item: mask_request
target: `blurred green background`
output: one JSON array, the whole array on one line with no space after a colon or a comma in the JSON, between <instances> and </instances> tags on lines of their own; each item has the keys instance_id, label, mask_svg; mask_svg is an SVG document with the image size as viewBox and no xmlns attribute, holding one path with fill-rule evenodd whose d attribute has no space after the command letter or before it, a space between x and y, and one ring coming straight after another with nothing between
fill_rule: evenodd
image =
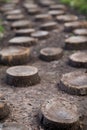
<instances>
[{"instance_id":1,"label":"blurred green background","mask_svg":"<svg viewBox=\"0 0 87 130\"><path fill-rule=\"evenodd\" d=\"M83 13L87 13L87 0L61 0L63 4L64 3L67 4L73 7L78 9L79 11Z\"/></svg>"}]
</instances>

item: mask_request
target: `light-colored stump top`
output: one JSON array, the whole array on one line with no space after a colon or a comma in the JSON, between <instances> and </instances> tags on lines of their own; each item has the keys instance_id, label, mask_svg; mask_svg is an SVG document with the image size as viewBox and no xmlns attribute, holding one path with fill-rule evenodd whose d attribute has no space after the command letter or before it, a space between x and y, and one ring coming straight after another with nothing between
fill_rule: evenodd
<instances>
[{"instance_id":1,"label":"light-colored stump top","mask_svg":"<svg viewBox=\"0 0 87 130\"><path fill-rule=\"evenodd\" d=\"M86 88L87 90L87 73L86 73L79 71L74 71L76 72L71 72L63 75L61 80L65 85L70 87L73 88L81 89L81 88L85 90Z\"/></svg>"},{"instance_id":2,"label":"light-colored stump top","mask_svg":"<svg viewBox=\"0 0 87 130\"><path fill-rule=\"evenodd\" d=\"M30 28L26 28L28 29L19 29L14 32L17 34L30 34L36 31L34 30L36 29Z\"/></svg>"},{"instance_id":3,"label":"light-colored stump top","mask_svg":"<svg viewBox=\"0 0 87 130\"><path fill-rule=\"evenodd\" d=\"M32 32L31 36L37 38L42 38L49 35L49 32L45 31L37 31L33 33Z\"/></svg>"},{"instance_id":4,"label":"light-colored stump top","mask_svg":"<svg viewBox=\"0 0 87 130\"><path fill-rule=\"evenodd\" d=\"M53 16L56 16L61 15L65 13L63 10L51 10L53 11L50 11L47 13Z\"/></svg>"},{"instance_id":5,"label":"light-colored stump top","mask_svg":"<svg viewBox=\"0 0 87 130\"><path fill-rule=\"evenodd\" d=\"M26 3L24 5L25 8L30 9L34 8L38 8L38 5L34 4L30 3L32 4L28 3L30 4Z\"/></svg>"},{"instance_id":6,"label":"light-colored stump top","mask_svg":"<svg viewBox=\"0 0 87 130\"><path fill-rule=\"evenodd\" d=\"M13 15L9 15L5 18L7 18L7 20L19 20L24 19L24 15L20 14L16 14L18 15L14 14L16 15L11 14Z\"/></svg>"},{"instance_id":7,"label":"light-colored stump top","mask_svg":"<svg viewBox=\"0 0 87 130\"><path fill-rule=\"evenodd\" d=\"M87 37L83 36L72 36L68 38L64 41L67 43L72 43L70 44L74 43L73 44L86 43L87 41Z\"/></svg>"},{"instance_id":8,"label":"light-colored stump top","mask_svg":"<svg viewBox=\"0 0 87 130\"><path fill-rule=\"evenodd\" d=\"M59 21L66 22L74 21L78 20L78 17L74 15L60 15L62 16L58 16L55 18Z\"/></svg>"},{"instance_id":9,"label":"light-colored stump top","mask_svg":"<svg viewBox=\"0 0 87 130\"><path fill-rule=\"evenodd\" d=\"M20 27L24 27L32 25L31 24L31 22L26 20L19 20L21 21L13 22L11 26L11 27L15 27L13 28Z\"/></svg>"},{"instance_id":10,"label":"light-colored stump top","mask_svg":"<svg viewBox=\"0 0 87 130\"><path fill-rule=\"evenodd\" d=\"M75 53L70 56L69 59L70 59L77 62L83 63L87 63L87 52L85 51L86 52L80 51L79 51Z\"/></svg>"},{"instance_id":11,"label":"light-colored stump top","mask_svg":"<svg viewBox=\"0 0 87 130\"><path fill-rule=\"evenodd\" d=\"M57 27L57 23L55 22L48 22L43 24L42 24L40 28L49 30L49 29L53 28L52 29L56 27Z\"/></svg>"},{"instance_id":12,"label":"light-colored stump top","mask_svg":"<svg viewBox=\"0 0 87 130\"><path fill-rule=\"evenodd\" d=\"M10 40L9 41L10 44L18 44L31 42L35 41L36 39L29 37L15 37Z\"/></svg>"},{"instance_id":13,"label":"light-colored stump top","mask_svg":"<svg viewBox=\"0 0 87 130\"><path fill-rule=\"evenodd\" d=\"M48 118L48 120L56 123L69 125L74 123L78 121L79 120L79 116L77 111L77 107L73 104L72 104L68 101L62 98L55 98L57 99L52 99L48 101L42 105L42 110L41 108L42 113L47 120Z\"/></svg>"},{"instance_id":14,"label":"light-colored stump top","mask_svg":"<svg viewBox=\"0 0 87 130\"><path fill-rule=\"evenodd\" d=\"M32 130L29 126L29 129L24 126L25 125L14 123L8 123L10 124L5 124L2 128L1 130Z\"/></svg>"},{"instance_id":15,"label":"light-colored stump top","mask_svg":"<svg viewBox=\"0 0 87 130\"><path fill-rule=\"evenodd\" d=\"M7 4L1 7L1 11L5 12L10 11L12 11L15 7L15 5L13 4Z\"/></svg>"},{"instance_id":16,"label":"light-colored stump top","mask_svg":"<svg viewBox=\"0 0 87 130\"><path fill-rule=\"evenodd\" d=\"M55 2L50 0L51 1L47 0L42 1L40 0L40 4L43 6L49 6L55 4Z\"/></svg>"},{"instance_id":17,"label":"light-colored stump top","mask_svg":"<svg viewBox=\"0 0 87 130\"><path fill-rule=\"evenodd\" d=\"M23 12L19 9L14 9L16 10L8 11L4 14L9 15L17 15L22 13Z\"/></svg>"},{"instance_id":18,"label":"light-colored stump top","mask_svg":"<svg viewBox=\"0 0 87 130\"><path fill-rule=\"evenodd\" d=\"M7 69L6 73L12 76L22 77L23 75L25 77L34 75L38 73L38 69L34 67L30 66L14 66L16 67L11 67L8 69Z\"/></svg>"},{"instance_id":19,"label":"light-colored stump top","mask_svg":"<svg viewBox=\"0 0 87 130\"><path fill-rule=\"evenodd\" d=\"M42 11L38 8L30 8L32 9L28 9L28 13L31 14L31 15L40 13Z\"/></svg>"},{"instance_id":20,"label":"light-colored stump top","mask_svg":"<svg viewBox=\"0 0 87 130\"><path fill-rule=\"evenodd\" d=\"M59 54L63 51L61 48L48 47L47 48L41 49L40 54L47 56L51 56Z\"/></svg>"},{"instance_id":21,"label":"light-colored stump top","mask_svg":"<svg viewBox=\"0 0 87 130\"><path fill-rule=\"evenodd\" d=\"M47 14L39 14L35 16L36 21L37 20L41 20L52 19L51 15Z\"/></svg>"},{"instance_id":22,"label":"light-colored stump top","mask_svg":"<svg viewBox=\"0 0 87 130\"><path fill-rule=\"evenodd\" d=\"M75 29L73 32L74 34L79 35L87 36L87 29L83 28L84 29Z\"/></svg>"},{"instance_id":23,"label":"light-colored stump top","mask_svg":"<svg viewBox=\"0 0 87 130\"><path fill-rule=\"evenodd\" d=\"M18 47L14 46L10 46L5 48L4 47L1 51L0 49L0 54L2 57L3 58L5 56L12 56L21 55L25 53L25 52L29 52L31 50L28 48L17 46Z\"/></svg>"},{"instance_id":24,"label":"light-colored stump top","mask_svg":"<svg viewBox=\"0 0 87 130\"><path fill-rule=\"evenodd\" d=\"M83 22L79 21L75 21L73 22L69 22L64 24L65 29L66 28L70 28L74 29L87 27L87 21L81 21Z\"/></svg>"},{"instance_id":25,"label":"light-colored stump top","mask_svg":"<svg viewBox=\"0 0 87 130\"><path fill-rule=\"evenodd\" d=\"M51 5L49 8L49 9L54 10L54 9L57 10L61 10L59 9L64 10L66 10L66 6L64 5L59 4L57 5Z\"/></svg>"}]
</instances>

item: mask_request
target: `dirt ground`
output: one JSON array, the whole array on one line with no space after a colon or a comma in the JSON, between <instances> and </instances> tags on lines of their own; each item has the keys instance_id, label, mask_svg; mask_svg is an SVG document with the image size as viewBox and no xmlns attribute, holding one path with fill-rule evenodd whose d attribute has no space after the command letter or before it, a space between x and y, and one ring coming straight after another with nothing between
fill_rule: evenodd
<instances>
[{"instance_id":1,"label":"dirt ground","mask_svg":"<svg viewBox=\"0 0 87 130\"><path fill-rule=\"evenodd\" d=\"M39 59L39 52L41 48L48 47L63 47L64 45L64 39L70 35L72 34L63 33L63 26L60 24L58 29L54 30L55 31L50 32L50 35L48 39L43 41L39 41L37 45L33 47L32 46L32 51L30 60L28 64L28 65L32 65L38 68L39 69L39 73L41 80L40 84L34 85L36 86L20 87L9 86L5 83L6 69L10 66L0 66L0 92L4 94L7 102L10 107L10 111L11 111L9 116L6 120L2 121L1 122L1 123L12 122L16 122L21 123L29 127L30 126L31 126L33 130L42 130L38 122L38 114L40 109L41 103L42 105L44 101L53 97L63 97L68 99L72 102L77 105L79 113L82 114L81 120L82 121L83 129L83 130L87 130L87 97L85 96L73 96L63 92L58 89L58 85L60 81L61 75L68 72L79 70L85 71L85 69L82 69L74 68L68 65L67 60L68 62L68 56L74 52L75 51L70 51L64 50L64 56L60 60L51 62L45 62ZM10 29L10 23L8 23L2 13L1 16L3 16L5 26L7 31L4 39L0 42L0 46L3 47L8 45L8 42L7 42L10 38L14 36L14 34ZM21 8L23 10L26 17L26 19L28 19L32 20L35 28L37 29L40 25L42 23L35 23L33 17L28 15L26 11L24 10L22 6L22 1L21 4L19 4L17 8ZM84 19L86 18L82 15L79 15L79 14L75 12L77 11L69 10L69 12L73 12L73 14L77 14L79 17L79 19ZM48 8L42 8L43 12L47 12Z\"/></svg>"}]
</instances>

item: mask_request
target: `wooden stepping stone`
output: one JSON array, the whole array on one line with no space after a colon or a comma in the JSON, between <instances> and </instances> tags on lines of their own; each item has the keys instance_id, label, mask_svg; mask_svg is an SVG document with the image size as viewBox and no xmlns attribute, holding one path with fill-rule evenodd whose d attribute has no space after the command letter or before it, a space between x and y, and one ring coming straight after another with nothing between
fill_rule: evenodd
<instances>
[{"instance_id":1,"label":"wooden stepping stone","mask_svg":"<svg viewBox=\"0 0 87 130\"><path fill-rule=\"evenodd\" d=\"M11 28L14 29L20 29L27 28L31 28L32 26L31 22L26 20L19 20L21 21L16 21L11 24Z\"/></svg>"},{"instance_id":2,"label":"wooden stepping stone","mask_svg":"<svg viewBox=\"0 0 87 130\"><path fill-rule=\"evenodd\" d=\"M22 13L23 12L19 9L15 9L15 10L5 12L5 15L18 15Z\"/></svg>"},{"instance_id":3,"label":"wooden stepping stone","mask_svg":"<svg viewBox=\"0 0 87 130\"><path fill-rule=\"evenodd\" d=\"M32 130L30 126L28 127L30 128L28 128L22 124L12 123L7 123L9 124L4 124L1 130Z\"/></svg>"},{"instance_id":4,"label":"wooden stepping stone","mask_svg":"<svg viewBox=\"0 0 87 130\"><path fill-rule=\"evenodd\" d=\"M79 51L73 54L69 57L69 62L71 66L78 67L82 67L87 68L87 51L82 52L84 51Z\"/></svg>"},{"instance_id":5,"label":"wooden stepping stone","mask_svg":"<svg viewBox=\"0 0 87 130\"><path fill-rule=\"evenodd\" d=\"M56 4L52 5L48 8L51 10L64 10L65 11L67 9L65 5L58 4L57 6L57 4L55 5Z\"/></svg>"},{"instance_id":6,"label":"wooden stepping stone","mask_svg":"<svg viewBox=\"0 0 87 130\"><path fill-rule=\"evenodd\" d=\"M15 46L11 46L4 48L0 50L0 63L7 65L19 65L27 63L29 60L30 53L30 49L25 47Z\"/></svg>"},{"instance_id":7,"label":"wooden stepping stone","mask_svg":"<svg viewBox=\"0 0 87 130\"><path fill-rule=\"evenodd\" d=\"M78 20L78 17L74 15L59 15L61 16L57 16L56 18L58 22L62 23L66 22L70 22Z\"/></svg>"},{"instance_id":8,"label":"wooden stepping stone","mask_svg":"<svg viewBox=\"0 0 87 130\"><path fill-rule=\"evenodd\" d=\"M38 8L30 8L32 9L28 9L28 13L31 15L35 15L41 13L41 10Z\"/></svg>"},{"instance_id":9,"label":"wooden stepping stone","mask_svg":"<svg viewBox=\"0 0 87 130\"><path fill-rule=\"evenodd\" d=\"M77 95L87 95L87 73L86 73L79 71L74 71L76 72L71 72L63 75L60 82L59 88L64 91L70 94Z\"/></svg>"},{"instance_id":10,"label":"wooden stepping stone","mask_svg":"<svg viewBox=\"0 0 87 130\"><path fill-rule=\"evenodd\" d=\"M76 35L80 35L87 36L87 29L83 28L81 29L76 29L72 32Z\"/></svg>"},{"instance_id":11,"label":"wooden stepping stone","mask_svg":"<svg viewBox=\"0 0 87 130\"><path fill-rule=\"evenodd\" d=\"M45 1L40 0L39 4L44 7L49 7L50 5L54 5L56 3L54 1L48 0L43 0Z\"/></svg>"},{"instance_id":12,"label":"wooden stepping stone","mask_svg":"<svg viewBox=\"0 0 87 130\"><path fill-rule=\"evenodd\" d=\"M45 30L49 30L47 31L53 30L58 28L57 25L57 23L55 22L49 22L42 24L40 27L40 29Z\"/></svg>"},{"instance_id":13,"label":"wooden stepping stone","mask_svg":"<svg viewBox=\"0 0 87 130\"><path fill-rule=\"evenodd\" d=\"M48 14L39 14L35 16L35 21L44 22L45 21L52 20L52 16Z\"/></svg>"},{"instance_id":14,"label":"wooden stepping stone","mask_svg":"<svg viewBox=\"0 0 87 130\"><path fill-rule=\"evenodd\" d=\"M40 119L41 123L44 127L45 129L50 130L77 130L79 126L79 120L80 114L79 116L77 108L74 104L67 100L63 98L54 98L52 99L51 99L47 101L43 104L41 108Z\"/></svg>"},{"instance_id":15,"label":"wooden stepping stone","mask_svg":"<svg viewBox=\"0 0 87 130\"><path fill-rule=\"evenodd\" d=\"M25 2L24 7L27 9L33 9L38 8L38 5L34 4L30 3L32 4L28 3L30 4L26 3Z\"/></svg>"},{"instance_id":16,"label":"wooden stepping stone","mask_svg":"<svg viewBox=\"0 0 87 130\"><path fill-rule=\"evenodd\" d=\"M18 36L30 36L31 33L35 32L35 29L31 28L26 28L28 29L19 29L15 31L15 35Z\"/></svg>"},{"instance_id":17,"label":"wooden stepping stone","mask_svg":"<svg viewBox=\"0 0 87 130\"><path fill-rule=\"evenodd\" d=\"M8 116L10 111L8 106L7 105L4 101L0 99L0 120L4 119Z\"/></svg>"},{"instance_id":18,"label":"wooden stepping stone","mask_svg":"<svg viewBox=\"0 0 87 130\"><path fill-rule=\"evenodd\" d=\"M74 50L78 50L87 49L87 37L83 36L72 36L70 37L65 40L65 48L67 49Z\"/></svg>"},{"instance_id":19,"label":"wooden stepping stone","mask_svg":"<svg viewBox=\"0 0 87 130\"><path fill-rule=\"evenodd\" d=\"M40 53L40 57L42 60L50 62L50 61L59 60L63 55L63 50L60 48L48 47L50 48L46 47L48 48L41 49Z\"/></svg>"},{"instance_id":20,"label":"wooden stepping stone","mask_svg":"<svg viewBox=\"0 0 87 130\"><path fill-rule=\"evenodd\" d=\"M36 44L38 40L34 38L30 37L15 37L10 40L9 41L9 45L16 45L29 47L30 46L36 45Z\"/></svg>"},{"instance_id":21,"label":"wooden stepping stone","mask_svg":"<svg viewBox=\"0 0 87 130\"><path fill-rule=\"evenodd\" d=\"M87 28L87 22L85 21L80 22L82 21L76 21L74 22L69 22L64 24L64 31L69 32L74 31L72 30L77 29L80 28L78 29L83 28Z\"/></svg>"},{"instance_id":22,"label":"wooden stepping stone","mask_svg":"<svg viewBox=\"0 0 87 130\"><path fill-rule=\"evenodd\" d=\"M55 17L56 16L65 14L66 13L62 10L52 10L47 13Z\"/></svg>"},{"instance_id":23,"label":"wooden stepping stone","mask_svg":"<svg viewBox=\"0 0 87 130\"><path fill-rule=\"evenodd\" d=\"M16 66L14 67L9 67L11 68L7 69L6 74L6 81L8 85L18 86L22 87L20 86L29 86L34 85L40 82L40 78L38 74L38 69L32 66Z\"/></svg>"},{"instance_id":24,"label":"wooden stepping stone","mask_svg":"<svg viewBox=\"0 0 87 130\"><path fill-rule=\"evenodd\" d=\"M12 11L15 7L15 5L13 4L7 4L3 6L2 6L0 10L3 12Z\"/></svg>"},{"instance_id":25,"label":"wooden stepping stone","mask_svg":"<svg viewBox=\"0 0 87 130\"><path fill-rule=\"evenodd\" d=\"M24 15L20 14L12 15L14 14L10 15L9 15L5 18L9 21L13 21L14 22L15 21L24 19Z\"/></svg>"},{"instance_id":26,"label":"wooden stepping stone","mask_svg":"<svg viewBox=\"0 0 87 130\"><path fill-rule=\"evenodd\" d=\"M49 37L49 32L45 31L37 31L33 33L32 32L31 36L40 40L41 39L45 39Z\"/></svg>"}]
</instances>

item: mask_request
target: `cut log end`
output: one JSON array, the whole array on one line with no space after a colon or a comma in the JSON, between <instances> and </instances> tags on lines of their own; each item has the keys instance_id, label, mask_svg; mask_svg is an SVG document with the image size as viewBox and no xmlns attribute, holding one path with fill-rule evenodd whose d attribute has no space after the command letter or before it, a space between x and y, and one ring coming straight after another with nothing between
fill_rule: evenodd
<instances>
[{"instance_id":1,"label":"cut log end","mask_svg":"<svg viewBox=\"0 0 87 130\"><path fill-rule=\"evenodd\" d=\"M56 130L54 129L59 130L57 129L66 130L77 130L77 129L79 126L79 115L77 111L77 107L69 102L70 101L65 100L61 98L57 98L59 99L52 99L43 104L41 110L40 117L39 115L41 123L46 129L51 130Z\"/></svg>"},{"instance_id":2,"label":"cut log end","mask_svg":"<svg viewBox=\"0 0 87 130\"><path fill-rule=\"evenodd\" d=\"M6 74L6 80L7 84L15 86L31 86L36 84L40 82L40 77L39 77L37 68L29 66L16 66L14 67L9 67L11 68L7 69Z\"/></svg>"},{"instance_id":3,"label":"cut log end","mask_svg":"<svg viewBox=\"0 0 87 130\"><path fill-rule=\"evenodd\" d=\"M53 30L58 28L58 26L56 22L48 22L46 23L41 25L40 28L40 29L45 30L49 30L47 31Z\"/></svg>"},{"instance_id":4,"label":"cut log end","mask_svg":"<svg viewBox=\"0 0 87 130\"><path fill-rule=\"evenodd\" d=\"M72 36L68 38L65 40L65 49L76 50L80 50L87 49L87 37L83 36Z\"/></svg>"},{"instance_id":5,"label":"cut log end","mask_svg":"<svg viewBox=\"0 0 87 130\"><path fill-rule=\"evenodd\" d=\"M37 44L38 40L39 39L28 37L21 36L19 37L15 37L10 40L9 41L9 45L17 45L15 46L19 45L17 46L23 46L27 47L32 46Z\"/></svg>"},{"instance_id":6,"label":"cut log end","mask_svg":"<svg viewBox=\"0 0 87 130\"><path fill-rule=\"evenodd\" d=\"M64 91L70 94L77 95L83 95L81 96L86 95L87 95L87 74L83 72L79 71L74 72L68 73L63 75L60 82L59 88Z\"/></svg>"},{"instance_id":7,"label":"cut log end","mask_svg":"<svg viewBox=\"0 0 87 130\"><path fill-rule=\"evenodd\" d=\"M59 60L63 55L63 50L60 48L54 48L50 47L52 48L45 48L40 51L40 58L45 61L50 61L48 62L55 60Z\"/></svg>"},{"instance_id":8,"label":"cut log end","mask_svg":"<svg viewBox=\"0 0 87 130\"><path fill-rule=\"evenodd\" d=\"M73 54L69 57L69 64L72 66L76 67L80 67L87 68L87 52L86 51L82 52L84 51L79 51Z\"/></svg>"},{"instance_id":9,"label":"cut log end","mask_svg":"<svg viewBox=\"0 0 87 130\"><path fill-rule=\"evenodd\" d=\"M0 63L6 65L19 65L27 63L29 60L30 53L30 49L25 47L15 46L10 46L6 48L4 48L1 50L0 51Z\"/></svg>"},{"instance_id":10,"label":"cut log end","mask_svg":"<svg viewBox=\"0 0 87 130\"><path fill-rule=\"evenodd\" d=\"M78 17L74 15L61 15L56 17L57 21L61 23L70 22L77 21L78 19Z\"/></svg>"},{"instance_id":11,"label":"cut log end","mask_svg":"<svg viewBox=\"0 0 87 130\"><path fill-rule=\"evenodd\" d=\"M45 31L38 31L33 33L32 32L31 36L40 40L43 39L45 39L49 37L49 32Z\"/></svg>"}]
</instances>

